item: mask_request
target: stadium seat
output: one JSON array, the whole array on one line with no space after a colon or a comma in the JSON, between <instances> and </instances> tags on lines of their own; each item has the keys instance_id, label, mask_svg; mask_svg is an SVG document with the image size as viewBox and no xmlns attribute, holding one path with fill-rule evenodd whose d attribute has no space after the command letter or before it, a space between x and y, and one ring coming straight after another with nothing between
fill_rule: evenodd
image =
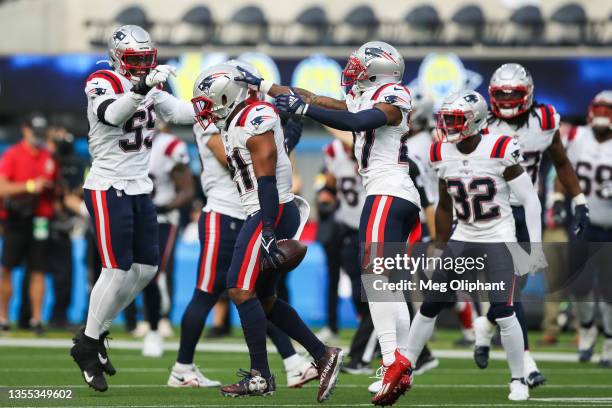
<instances>
[{"instance_id":1,"label":"stadium seat","mask_svg":"<svg viewBox=\"0 0 612 408\"><path fill-rule=\"evenodd\" d=\"M585 38L586 27L587 19L586 12L582 6L576 3L569 3L557 9L552 15L546 29L547 44L561 46L573 46L584 43Z\"/></svg>"},{"instance_id":2,"label":"stadium seat","mask_svg":"<svg viewBox=\"0 0 612 408\"><path fill-rule=\"evenodd\" d=\"M282 25L279 30L270 28L270 41L272 44L293 45L301 45L306 46L323 44L327 39L327 34L329 23L325 10L321 7L317 6L313 6L302 11L293 22Z\"/></svg>"},{"instance_id":3,"label":"stadium seat","mask_svg":"<svg viewBox=\"0 0 612 408\"><path fill-rule=\"evenodd\" d=\"M106 46L109 37L118 26L123 25L136 25L140 26L146 30L150 30L153 24L148 18L146 13L140 6L131 6L124 9L117 14L111 21L98 22L92 26L97 29L95 34L91 38L91 44L97 46Z\"/></svg>"},{"instance_id":4,"label":"stadium seat","mask_svg":"<svg viewBox=\"0 0 612 408\"><path fill-rule=\"evenodd\" d=\"M532 5L528 5L519 8L513 12L506 24L499 25L498 30L494 38L487 42L490 45L502 45L529 46L538 45L543 42L544 21L541 11L537 6Z\"/></svg>"},{"instance_id":5,"label":"stadium seat","mask_svg":"<svg viewBox=\"0 0 612 408\"><path fill-rule=\"evenodd\" d=\"M439 44L439 38L443 24L436 9L429 5L422 5L414 8L406 15L396 34L397 38L397 43L401 45L434 45Z\"/></svg>"},{"instance_id":6,"label":"stadium seat","mask_svg":"<svg viewBox=\"0 0 612 408\"><path fill-rule=\"evenodd\" d=\"M256 6L245 6L238 10L227 23L221 24L222 28L218 33L219 42L224 45L236 45L249 46L256 45L265 39L268 25L266 18L262 10Z\"/></svg>"},{"instance_id":7,"label":"stadium seat","mask_svg":"<svg viewBox=\"0 0 612 408\"><path fill-rule=\"evenodd\" d=\"M372 39L377 30L379 25L379 21L371 7L365 6L359 6L351 10L345 17L343 21L336 26L333 35L334 43L338 45L359 45Z\"/></svg>"},{"instance_id":8,"label":"stadium seat","mask_svg":"<svg viewBox=\"0 0 612 408\"><path fill-rule=\"evenodd\" d=\"M450 45L469 46L478 42L482 38L483 30L485 26L485 17L481 8L475 4L470 4L459 9L452 17L450 22L446 25L444 34L445 42Z\"/></svg>"},{"instance_id":9,"label":"stadium seat","mask_svg":"<svg viewBox=\"0 0 612 408\"><path fill-rule=\"evenodd\" d=\"M187 11L179 21L168 26L166 35L161 35L155 38L164 38L159 44L166 45L197 46L210 42L214 34L214 21L210 9L205 6L195 6Z\"/></svg>"}]
</instances>

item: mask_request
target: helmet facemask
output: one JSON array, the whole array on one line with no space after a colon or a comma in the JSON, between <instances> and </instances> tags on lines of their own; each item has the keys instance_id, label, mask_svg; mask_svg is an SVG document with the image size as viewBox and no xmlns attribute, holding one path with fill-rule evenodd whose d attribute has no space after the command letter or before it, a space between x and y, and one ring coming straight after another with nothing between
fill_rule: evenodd
<instances>
[{"instance_id":1,"label":"helmet facemask","mask_svg":"<svg viewBox=\"0 0 612 408\"><path fill-rule=\"evenodd\" d=\"M341 81L341 85L345 87L349 87L353 86L356 82L366 80L367 78L367 68L361 61L358 57L353 54L349 58L347 63L342 73Z\"/></svg>"},{"instance_id":2,"label":"helmet facemask","mask_svg":"<svg viewBox=\"0 0 612 408\"><path fill-rule=\"evenodd\" d=\"M116 57L119 61L120 67L124 75L131 79L138 79L148 74L151 70L157 66L156 56L157 58L157 49L143 51L127 50L120 52L118 49Z\"/></svg>"},{"instance_id":3,"label":"helmet facemask","mask_svg":"<svg viewBox=\"0 0 612 408\"><path fill-rule=\"evenodd\" d=\"M532 94L529 88L525 86L489 86L489 93L492 109L496 116L507 119L513 118L525 112L531 107L532 101Z\"/></svg>"},{"instance_id":4,"label":"helmet facemask","mask_svg":"<svg viewBox=\"0 0 612 408\"><path fill-rule=\"evenodd\" d=\"M213 124L219 120L219 117L214 113L213 108L214 104L212 100L207 98L204 96L199 96L191 99L195 113L195 117L197 121L202 127L205 131L211 124Z\"/></svg>"},{"instance_id":5,"label":"helmet facemask","mask_svg":"<svg viewBox=\"0 0 612 408\"><path fill-rule=\"evenodd\" d=\"M436 115L436 127L438 131L438 137L440 137L442 142L456 143L474 135L475 134L470 134L471 121L473 120L474 116L473 112L469 111L455 110L451 111L441 110Z\"/></svg>"}]
</instances>

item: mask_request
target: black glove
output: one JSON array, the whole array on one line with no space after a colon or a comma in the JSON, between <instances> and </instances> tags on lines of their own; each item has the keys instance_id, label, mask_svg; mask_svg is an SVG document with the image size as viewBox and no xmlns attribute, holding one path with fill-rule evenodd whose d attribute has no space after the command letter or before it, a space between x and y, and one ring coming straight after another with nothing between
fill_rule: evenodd
<instances>
[{"instance_id":1,"label":"black glove","mask_svg":"<svg viewBox=\"0 0 612 408\"><path fill-rule=\"evenodd\" d=\"M567 219L567 214L565 202L564 200L555 200L552 207L552 219L555 226L560 226L564 225Z\"/></svg>"},{"instance_id":2,"label":"black glove","mask_svg":"<svg viewBox=\"0 0 612 408\"><path fill-rule=\"evenodd\" d=\"M284 259L283 255L278 248L274 230L273 229L264 227L262 230L261 245L261 263L265 258L272 268L276 269L280 266Z\"/></svg>"},{"instance_id":3,"label":"black glove","mask_svg":"<svg viewBox=\"0 0 612 408\"><path fill-rule=\"evenodd\" d=\"M576 205L574 209L574 216L573 221L571 226L571 230L576 236L580 236L584 233L586 229L589 224L589 210L586 204L582 204L580 205Z\"/></svg>"}]
</instances>

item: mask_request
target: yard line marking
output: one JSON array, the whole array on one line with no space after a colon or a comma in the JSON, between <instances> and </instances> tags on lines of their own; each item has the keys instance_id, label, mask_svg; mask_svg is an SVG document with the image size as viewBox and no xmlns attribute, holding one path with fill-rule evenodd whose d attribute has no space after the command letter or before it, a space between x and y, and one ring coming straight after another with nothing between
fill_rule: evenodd
<instances>
[{"instance_id":1,"label":"yard line marking","mask_svg":"<svg viewBox=\"0 0 612 408\"><path fill-rule=\"evenodd\" d=\"M462 388L466 389L483 388L508 388L507 384L417 384L416 387L421 388ZM610 384L570 384L566 385L560 384L547 384L545 388L572 389L611 389ZM166 387L165 383L157 384L113 384L110 388L158 388L161 386ZM27 385L18 387L33 388L90 388L85 384L79 384L69 385ZM335 385L338 388L367 388L367 384L351 384L344 383ZM318 388L317 384L306 384L301 388ZM10 387L14 388L19 386L0 385L2 388ZM610 398L612 402L612 396L603 398Z\"/></svg>"},{"instance_id":2,"label":"yard line marking","mask_svg":"<svg viewBox=\"0 0 612 408\"><path fill-rule=\"evenodd\" d=\"M0 338L0 347L24 347L65 348L70 348L72 345L72 341L68 339L34 339L12 338ZM242 352L247 353L248 349L244 343L204 343L197 346L196 351L215 352ZM538 361L563 362L577 362L578 358L576 352L532 352L531 355ZM459 359L473 359L473 350L460 350L440 349L435 351L435 356L440 358ZM142 350L142 341L120 340L113 340L111 343L113 349L124 350ZM491 351L489 359L506 361L506 356L505 351ZM174 351L178 350L179 342L168 342L164 344L164 349L168 351ZM599 360L599 355L594 355L592 359ZM272 351L276 349L272 345L268 350Z\"/></svg>"},{"instance_id":3,"label":"yard line marking","mask_svg":"<svg viewBox=\"0 0 612 408\"><path fill-rule=\"evenodd\" d=\"M235 404L229 405L225 404L173 405L164 404L162 405L105 405L106 408L157 408L161 407L176 408L216 408L237 407L251 408L256 407L320 407L320 404L276 404L270 405L248 404ZM597 404L593 405L581 404L542 404L544 405L514 403L482 404L473 404L467 403L465 404L400 404L395 406L414 407L421 407L425 408L432 407L533 407L537 406L554 407L574 407L597 406L602 406ZM371 407L371 404L332 404L326 403L325 406L332 407ZM72 408L76 405L56 406L23 406L20 408ZM99 404L94 406L80 406L80 408L100 408ZM1 406L0 408L14 408L11 406Z\"/></svg>"}]
</instances>

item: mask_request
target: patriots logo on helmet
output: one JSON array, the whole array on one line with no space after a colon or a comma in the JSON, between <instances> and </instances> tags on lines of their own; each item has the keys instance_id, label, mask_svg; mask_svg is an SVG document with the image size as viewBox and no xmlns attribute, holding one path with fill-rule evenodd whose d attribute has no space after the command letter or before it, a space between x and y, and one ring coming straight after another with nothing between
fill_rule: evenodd
<instances>
[{"instance_id":1,"label":"patriots logo on helmet","mask_svg":"<svg viewBox=\"0 0 612 408\"><path fill-rule=\"evenodd\" d=\"M250 123L256 128L257 128L267 119L273 118L271 117L273 116L265 115L255 117L252 121L251 119Z\"/></svg>"},{"instance_id":2,"label":"patriots logo on helmet","mask_svg":"<svg viewBox=\"0 0 612 408\"><path fill-rule=\"evenodd\" d=\"M215 79L225 75L227 75L228 74L224 72L222 73L216 73L208 76L203 79L198 86L198 89L203 92L207 92L210 88Z\"/></svg>"},{"instance_id":3,"label":"patriots logo on helmet","mask_svg":"<svg viewBox=\"0 0 612 408\"><path fill-rule=\"evenodd\" d=\"M122 31L118 31L113 35L113 40L114 38L115 42L119 42L123 40L126 36L126 34Z\"/></svg>"},{"instance_id":4,"label":"patriots logo on helmet","mask_svg":"<svg viewBox=\"0 0 612 408\"><path fill-rule=\"evenodd\" d=\"M469 103L477 103L478 101L478 97L474 94L469 94L465 96L464 95L464 100Z\"/></svg>"},{"instance_id":5,"label":"patriots logo on helmet","mask_svg":"<svg viewBox=\"0 0 612 408\"><path fill-rule=\"evenodd\" d=\"M377 57L384 58L394 62L396 62L394 58L388 53L381 48L376 48L370 47L372 48L366 48L364 52L365 56L367 60Z\"/></svg>"}]
</instances>

